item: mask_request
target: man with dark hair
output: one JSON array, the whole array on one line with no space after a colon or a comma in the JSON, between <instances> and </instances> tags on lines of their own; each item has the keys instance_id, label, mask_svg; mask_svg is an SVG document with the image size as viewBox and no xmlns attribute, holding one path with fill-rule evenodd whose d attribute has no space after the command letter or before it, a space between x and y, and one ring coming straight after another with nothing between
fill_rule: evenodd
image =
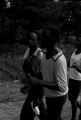
<instances>
[{"instance_id":1,"label":"man with dark hair","mask_svg":"<svg viewBox=\"0 0 81 120\"><path fill-rule=\"evenodd\" d=\"M41 44L41 40L40 42L41 39L38 32L36 31L34 31L30 33L29 38L29 47L31 47L27 49L25 53L24 58L25 59L24 63L22 67L26 77L24 82L23 80L22 83L24 83L24 87L22 89L21 87L21 92L23 93L27 93L28 91L28 95L26 99L22 108L20 116L20 120L26 120L28 119L33 120L36 114L37 115L41 114L42 111L46 110L44 109L43 96L44 91L42 86L40 84L35 85L29 84L31 83L30 81L30 77L33 76L41 80L42 80L42 75L40 66L42 57L44 53L42 49L40 48ZM41 108L41 111L40 110Z\"/></svg>"},{"instance_id":2,"label":"man with dark hair","mask_svg":"<svg viewBox=\"0 0 81 120\"><path fill-rule=\"evenodd\" d=\"M54 120L61 120L61 112L64 104L66 100L68 91L67 74L67 64L65 56L63 54L62 50L59 49L57 44L59 43L60 37L60 30L58 28L54 27L51 26L51 27L46 28L44 31L43 37L44 37L43 43L43 47L45 47L47 51L46 55L47 56L42 59L41 69L42 68L43 81L39 81L36 79L32 77L31 80L32 78L32 84L41 84L44 88L45 92L44 94L46 98L47 113L46 118L45 120L50 120L51 117Z\"/></svg>"}]
</instances>

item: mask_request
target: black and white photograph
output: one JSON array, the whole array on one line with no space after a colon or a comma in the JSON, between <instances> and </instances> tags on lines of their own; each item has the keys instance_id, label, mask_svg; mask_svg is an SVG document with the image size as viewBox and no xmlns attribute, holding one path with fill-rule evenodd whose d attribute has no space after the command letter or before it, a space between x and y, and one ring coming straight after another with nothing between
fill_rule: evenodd
<instances>
[{"instance_id":1,"label":"black and white photograph","mask_svg":"<svg viewBox=\"0 0 81 120\"><path fill-rule=\"evenodd\" d=\"M81 120L81 1L79 0L0 0L0 120Z\"/></svg>"}]
</instances>

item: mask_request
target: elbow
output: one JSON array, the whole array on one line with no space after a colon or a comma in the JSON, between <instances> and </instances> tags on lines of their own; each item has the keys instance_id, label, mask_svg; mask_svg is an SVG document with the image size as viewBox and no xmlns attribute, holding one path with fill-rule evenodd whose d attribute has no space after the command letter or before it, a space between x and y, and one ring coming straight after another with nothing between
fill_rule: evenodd
<instances>
[{"instance_id":1,"label":"elbow","mask_svg":"<svg viewBox=\"0 0 81 120\"><path fill-rule=\"evenodd\" d=\"M59 85L59 89L61 92L65 92L66 90L66 84L60 82Z\"/></svg>"}]
</instances>

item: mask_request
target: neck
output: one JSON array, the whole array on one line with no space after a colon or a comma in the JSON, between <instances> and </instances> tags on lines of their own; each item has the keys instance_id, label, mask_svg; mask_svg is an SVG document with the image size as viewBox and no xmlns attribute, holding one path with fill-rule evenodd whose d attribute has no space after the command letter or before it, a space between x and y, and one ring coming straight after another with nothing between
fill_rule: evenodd
<instances>
[{"instance_id":1,"label":"neck","mask_svg":"<svg viewBox=\"0 0 81 120\"><path fill-rule=\"evenodd\" d=\"M54 48L48 49L47 50L47 56L46 54L47 58L50 58L58 53L58 47L56 46L52 47Z\"/></svg>"}]
</instances>

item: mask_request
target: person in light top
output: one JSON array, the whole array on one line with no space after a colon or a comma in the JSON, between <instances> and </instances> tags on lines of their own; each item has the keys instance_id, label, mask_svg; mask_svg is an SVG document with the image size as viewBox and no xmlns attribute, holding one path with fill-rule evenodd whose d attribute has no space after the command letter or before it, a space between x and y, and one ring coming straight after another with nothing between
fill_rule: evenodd
<instances>
[{"instance_id":1,"label":"person in light top","mask_svg":"<svg viewBox=\"0 0 81 120\"><path fill-rule=\"evenodd\" d=\"M75 48L71 56L70 61L69 77L69 88L68 97L71 102L72 110L72 120L75 120L76 118L77 104L79 99L79 102L81 102L81 95L80 97L81 91L81 43L78 44L77 45L76 43ZM79 116L81 120L81 109L80 111L80 116Z\"/></svg>"},{"instance_id":2,"label":"person in light top","mask_svg":"<svg viewBox=\"0 0 81 120\"><path fill-rule=\"evenodd\" d=\"M46 119L44 120L50 120L51 117L54 120L59 120L63 119L61 117L61 113L62 109L67 97L68 91L67 73L67 64L66 59L62 51L62 50L59 49L57 43L59 43L60 37L60 32L58 28L50 26L46 27L43 33L43 43L42 47L46 48L47 52L45 57L43 57L41 65L43 67L41 67L42 69L43 81L39 81L32 77L32 84L40 84L44 87L45 93L44 91L44 95L46 99L47 112Z\"/></svg>"}]
</instances>

